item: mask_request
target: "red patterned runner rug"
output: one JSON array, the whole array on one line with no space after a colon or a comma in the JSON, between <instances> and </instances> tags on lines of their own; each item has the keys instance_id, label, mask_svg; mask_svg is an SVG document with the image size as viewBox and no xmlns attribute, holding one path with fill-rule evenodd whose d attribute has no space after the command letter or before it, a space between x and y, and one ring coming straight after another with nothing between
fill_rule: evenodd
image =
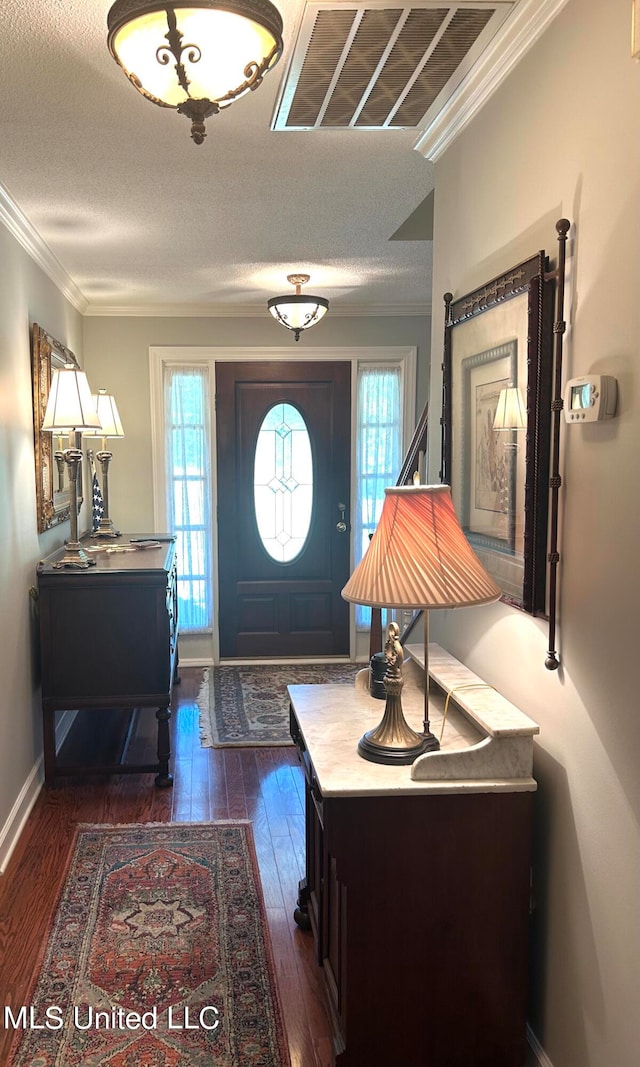
<instances>
[{"instance_id":1,"label":"red patterned runner rug","mask_svg":"<svg viewBox=\"0 0 640 1067\"><path fill-rule=\"evenodd\" d=\"M253 839L249 823L80 826L67 876L29 1005L13 1007L4 1022L18 1031L10 1067L216 1067L291 1067L277 992Z\"/></svg>"}]
</instances>

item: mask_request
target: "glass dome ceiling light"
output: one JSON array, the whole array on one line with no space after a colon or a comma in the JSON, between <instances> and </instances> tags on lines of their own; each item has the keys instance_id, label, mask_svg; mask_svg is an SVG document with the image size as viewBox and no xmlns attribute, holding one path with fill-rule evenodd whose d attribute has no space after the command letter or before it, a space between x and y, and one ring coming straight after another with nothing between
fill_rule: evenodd
<instances>
[{"instance_id":1,"label":"glass dome ceiling light","mask_svg":"<svg viewBox=\"0 0 640 1067\"><path fill-rule=\"evenodd\" d=\"M158 0L116 0L107 16L109 50L136 89L149 100L160 106L174 109L192 119L191 136L200 145L206 136L205 119L227 107L241 96L260 85L264 75L276 65L283 51L283 23L280 13L269 0L185 0L181 3Z\"/></svg>"},{"instance_id":2,"label":"glass dome ceiling light","mask_svg":"<svg viewBox=\"0 0 640 1067\"><path fill-rule=\"evenodd\" d=\"M294 332L295 340L299 341L300 333L316 324L327 313L329 306L329 300L311 294L301 295L301 287L310 280L310 274L288 274L287 279L295 288L295 293L272 298L267 303L268 308L273 317L286 328Z\"/></svg>"}]
</instances>

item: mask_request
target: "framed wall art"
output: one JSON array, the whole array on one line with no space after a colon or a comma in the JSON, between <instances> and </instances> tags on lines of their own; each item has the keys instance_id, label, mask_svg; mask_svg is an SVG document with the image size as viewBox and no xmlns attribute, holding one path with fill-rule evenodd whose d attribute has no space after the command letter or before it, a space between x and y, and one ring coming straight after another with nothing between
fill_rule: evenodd
<instances>
[{"instance_id":1,"label":"framed wall art","mask_svg":"<svg viewBox=\"0 0 640 1067\"><path fill-rule=\"evenodd\" d=\"M552 382L552 286L548 280L546 255L542 251L476 290L456 299L449 293L445 295L445 335L443 373L442 459L441 480L451 485L454 506L467 537L483 564L503 591L503 599L533 614L545 612L546 567Z\"/></svg>"}]
</instances>

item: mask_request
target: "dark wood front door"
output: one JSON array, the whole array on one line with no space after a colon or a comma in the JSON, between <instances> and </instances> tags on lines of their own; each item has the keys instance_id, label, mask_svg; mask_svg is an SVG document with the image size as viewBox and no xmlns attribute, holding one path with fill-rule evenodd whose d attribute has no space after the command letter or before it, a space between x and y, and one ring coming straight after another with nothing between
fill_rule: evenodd
<instances>
[{"instance_id":1,"label":"dark wood front door","mask_svg":"<svg viewBox=\"0 0 640 1067\"><path fill-rule=\"evenodd\" d=\"M350 363L221 363L216 365L220 655L224 657L311 657L349 654L349 608L340 593L349 576L349 532L351 373ZM260 534L254 485L258 439L265 458L271 459L270 449L281 452L276 430L272 447L264 431L265 418L282 404L282 412L302 419L308 435L303 448L311 453L312 489L307 495L300 528L293 526L300 543L293 558L273 558L274 539L269 550ZM288 514L299 471L286 453L285 468L271 480L277 514ZM290 536L285 528L277 534L285 543ZM283 438L289 436L286 417L281 430Z\"/></svg>"}]
</instances>

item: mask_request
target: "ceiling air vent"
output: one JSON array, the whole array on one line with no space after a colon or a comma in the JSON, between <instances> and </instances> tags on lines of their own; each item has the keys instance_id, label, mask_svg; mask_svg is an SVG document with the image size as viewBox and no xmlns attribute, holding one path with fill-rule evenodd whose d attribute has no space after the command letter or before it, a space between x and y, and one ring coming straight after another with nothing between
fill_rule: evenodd
<instances>
[{"instance_id":1,"label":"ceiling air vent","mask_svg":"<svg viewBox=\"0 0 640 1067\"><path fill-rule=\"evenodd\" d=\"M519 0L504 2L480 0L465 3L417 2L410 5L379 3L352 4L345 2L307 4L282 86L272 128L276 130L307 130L317 128L392 129L423 126L430 112L440 111Z\"/></svg>"}]
</instances>

